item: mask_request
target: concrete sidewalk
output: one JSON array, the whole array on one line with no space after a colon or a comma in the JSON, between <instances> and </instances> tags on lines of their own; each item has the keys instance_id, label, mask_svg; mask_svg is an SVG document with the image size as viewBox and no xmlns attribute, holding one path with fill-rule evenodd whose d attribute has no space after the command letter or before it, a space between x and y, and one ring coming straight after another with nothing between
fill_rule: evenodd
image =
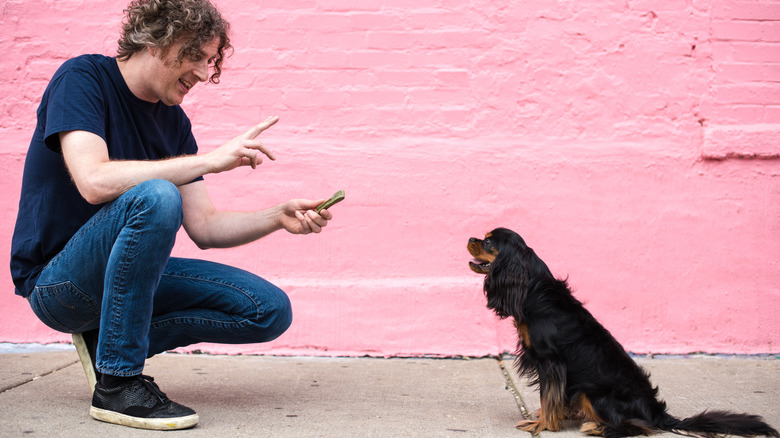
<instances>
[{"instance_id":1,"label":"concrete sidewalk","mask_svg":"<svg viewBox=\"0 0 780 438\"><path fill-rule=\"evenodd\" d=\"M152 375L169 398L195 409L201 417L197 428L176 432L155 432L128 428L95 421L88 414L91 396L75 350L0 353L0 437L162 436L203 437L281 436L312 437L531 437L513 427L525 412L534 412L539 406L538 394L520 381L511 369L511 359L403 359L188 355L164 354L148 360L144 374ZM707 409L724 409L761 415L772 426L780 429L780 361L776 357L746 358L701 356L689 358L672 357L636 359L650 371L673 415L683 418ZM557 433L545 432L542 437L582 437L576 428Z\"/></svg>"}]
</instances>

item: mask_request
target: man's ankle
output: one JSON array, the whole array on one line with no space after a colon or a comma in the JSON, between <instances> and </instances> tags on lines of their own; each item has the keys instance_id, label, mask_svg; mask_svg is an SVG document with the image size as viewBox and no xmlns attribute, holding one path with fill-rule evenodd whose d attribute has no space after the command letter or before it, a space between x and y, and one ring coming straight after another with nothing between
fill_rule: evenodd
<instances>
[{"instance_id":1,"label":"man's ankle","mask_svg":"<svg viewBox=\"0 0 780 438\"><path fill-rule=\"evenodd\" d=\"M116 376L105 374L101 374L99 377L99 381L101 386L107 389L114 388L134 379L137 376L129 376L131 377L123 376Z\"/></svg>"}]
</instances>

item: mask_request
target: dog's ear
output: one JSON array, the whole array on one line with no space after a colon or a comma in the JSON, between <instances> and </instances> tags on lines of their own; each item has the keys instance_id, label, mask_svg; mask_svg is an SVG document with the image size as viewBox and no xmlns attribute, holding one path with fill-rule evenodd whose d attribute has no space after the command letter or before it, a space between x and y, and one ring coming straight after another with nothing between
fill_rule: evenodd
<instances>
[{"instance_id":1,"label":"dog's ear","mask_svg":"<svg viewBox=\"0 0 780 438\"><path fill-rule=\"evenodd\" d=\"M496 259L491 265L490 270L485 279L484 288L488 301L488 307L492 309L502 318L513 317L521 321L524 320L523 306L530 293L539 289L542 285L555 278L547 266L535 253L531 248L523 245L507 246L501 248Z\"/></svg>"},{"instance_id":2,"label":"dog's ear","mask_svg":"<svg viewBox=\"0 0 780 438\"><path fill-rule=\"evenodd\" d=\"M504 248L492 264L490 270L485 279L484 288L488 302L487 307L495 311L501 318L513 317L519 320L523 321L523 306L528 290L528 272L522 256L518 251L508 248Z\"/></svg>"},{"instance_id":3,"label":"dog's ear","mask_svg":"<svg viewBox=\"0 0 780 438\"><path fill-rule=\"evenodd\" d=\"M526 249L528 253L525 259L527 266L528 278L532 280L554 280L555 278L547 265L536 254L530 247Z\"/></svg>"}]
</instances>

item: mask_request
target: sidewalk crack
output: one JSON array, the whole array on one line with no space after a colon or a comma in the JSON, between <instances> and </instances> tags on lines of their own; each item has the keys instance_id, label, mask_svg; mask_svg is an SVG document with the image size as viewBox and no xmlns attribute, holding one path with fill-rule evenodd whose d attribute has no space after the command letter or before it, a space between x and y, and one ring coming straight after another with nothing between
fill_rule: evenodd
<instances>
[{"instance_id":1,"label":"sidewalk crack","mask_svg":"<svg viewBox=\"0 0 780 438\"><path fill-rule=\"evenodd\" d=\"M504 363L502 354L498 358L498 363L504 376L506 384L506 389L512 393L523 420L532 420L531 416L529 413L525 403L512 378L510 373L511 367L507 368Z\"/></svg>"},{"instance_id":2,"label":"sidewalk crack","mask_svg":"<svg viewBox=\"0 0 780 438\"><path fill-rule=\"evenodd\" d=\"M0 394L22 386L40 378L47 376L76 364L80 362L77 358L74 362L66 363L61 366L53 368L47 371L40 374L33 375L32 377L26 378L16 383L13 383L6 387L0 388Z\"/></svg>"}]
</instances>

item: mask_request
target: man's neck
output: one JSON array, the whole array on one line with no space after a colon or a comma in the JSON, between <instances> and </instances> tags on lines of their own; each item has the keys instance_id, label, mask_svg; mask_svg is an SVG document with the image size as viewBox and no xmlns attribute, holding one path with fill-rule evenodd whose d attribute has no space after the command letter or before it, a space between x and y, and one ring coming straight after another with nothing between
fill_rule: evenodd
<instances>
[{"instance_id":1,"label":"man's neck","mask_svg":"<svg viewBox=\"0 0 780 438\"><path fill-rule=\"evenodd\" d=\"M148 87L148 82L144 76L145 70L143 67L145 63L143 57L152 55L145 51L141 51L133 54L128 58L121 60L117 59L117 64L121 74L131 92L139 99L154 103L160 101L150 93Z\"/></svg>"}]
</instances>

